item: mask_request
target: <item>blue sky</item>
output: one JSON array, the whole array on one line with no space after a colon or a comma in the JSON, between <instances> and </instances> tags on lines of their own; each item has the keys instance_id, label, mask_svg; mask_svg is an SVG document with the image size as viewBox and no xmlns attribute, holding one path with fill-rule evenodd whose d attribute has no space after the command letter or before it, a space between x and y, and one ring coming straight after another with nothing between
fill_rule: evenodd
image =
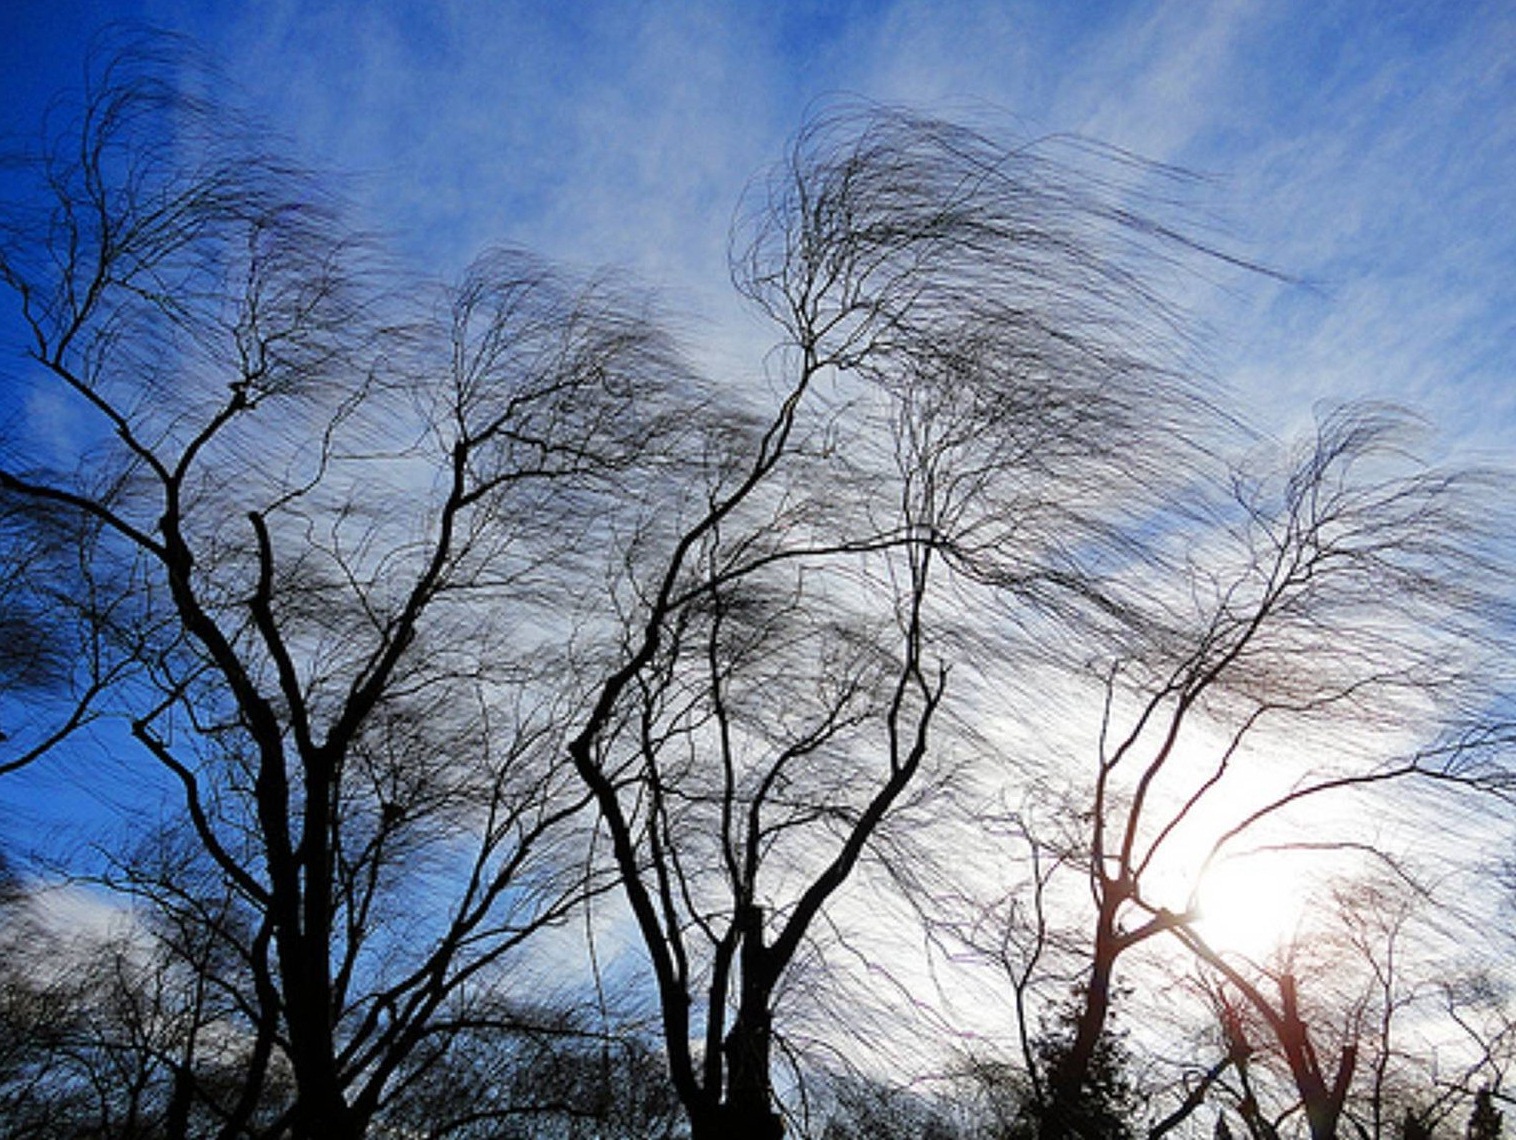
<instances>
[{"instance_id":1,"label":"blue sky","mask_svg":"<svg viewBox=\"0 0 1516 1140\"><path fill-rule=\"evenodd\" d=\"M1473 0L1234 0L1132 3L822 0L776 2L408 2L119 0L12 0L0 17L1 130L30 130L49 92L77 81L84 44L101 25L124 18L189 33L217 58L240 91L304 157L346 173L372 219L426 269L450 275L488 244L514 242L577 264L630 267L692 317L692 337L720 344L737 308L726 287L725 247L731 212L747 180L776 158L810 106L840 92L912 105L1028 134L1074 132L1209 175L1206 200L1236 249L1309 284L1227 283L1189 296L1216 371L1275 427L1296 423L1318 399L1377 395L1425 407L1452 448L1508 455L1516 416L1516 4Z\"/></svg>"},{"instance_id":2,"label":"blue sky","mask_svg":"<svg viewBox=\"0 0 1516 1140\"><path fill-rule=\"evenodd\" d=\"M1439 431L1436 450L1516 465L1516 0L727 0L262 0L0 0L0 136L32 133L54 91L78 85L91 36L121 20L187 33L216 59L239 94L305 160L338 173L366 216L423 272L452 277L489 245L516 244L577 266L619 265L660 290L694 346L737 383L761 370L764 343L727 282L728 227L744 187L779 156L809 110L848 94L916 107L1024 137L1076 134L1205 175L1197 200L1224 247L1280 271L1290 281L1220 271L1183 287L1208 364L1258 426L1284 434L1308 419L1318 402L1375 396L1422 408ZM0 781L0 849L56 848L81 820L111 819L130 831L144 795L140 754L104 747L69 750ZM5 405L13 361L0 358L0 408Z\"/></svg>"},{"instance_id":3,"label":"blue sky","mask_svg":"<svg viewBox=\"0 0 1516 1140\"><path fill-rule=\"evenodd\" d=\"M711 357L757 372L725 266L728 225L745 184L773 160L817 101L848 94L903 104L1025 135L1074 133L1206 174L1203 203L1231 249L1295 277L1298 283L1231 277L1185 289L1211 366L1261 426L1285 432L1323 400L1378 396L1422 407L1441 431L1439 450L1516 461L1516 3L1472 0L1176 0L1152 3L946 0L781 0L713 2L339 2L335 0L10 0L0 11L0 133L31 133L54 91L78 83L89 38L112 21L129 20L189 34L217 59L234 85L303 158L342 173L364 212L424 271L451 276L488 245L511 242L580 266L623 266L658 288Z\"/></svg>"}]
</instances>

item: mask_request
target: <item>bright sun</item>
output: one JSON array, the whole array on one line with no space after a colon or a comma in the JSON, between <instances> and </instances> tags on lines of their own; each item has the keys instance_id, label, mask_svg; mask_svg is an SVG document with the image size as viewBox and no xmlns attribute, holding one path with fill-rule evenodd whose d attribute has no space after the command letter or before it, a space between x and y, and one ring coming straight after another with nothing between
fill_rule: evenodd
<instances>
[{"instance_id":1,"label":"bright sun","mask_svg":"<svg viewBox=\"0 0 1516 1140\"><path fill-rule=\"evenodd\" d=\"M1300 919L1304 900L1301 896L1303 886L1286 859L1257 854L1222 858L1206 870L1198 892L1200 916L1195 929L1214 949L1258 960L1265 959L1291 938Z\"/></svg>"}]
</instances>

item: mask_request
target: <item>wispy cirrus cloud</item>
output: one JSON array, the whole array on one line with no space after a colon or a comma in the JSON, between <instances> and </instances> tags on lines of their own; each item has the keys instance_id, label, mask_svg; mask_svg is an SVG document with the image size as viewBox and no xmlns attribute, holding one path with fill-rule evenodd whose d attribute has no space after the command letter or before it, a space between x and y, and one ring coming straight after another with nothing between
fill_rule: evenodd
<instances>
[{"instance_id":1,"label":"wispy cirrus cloud","mask_svg":"<svg viewBox=\"0 0 1516 1140\"><path fill-rule=\"evenodd\" d=\"M1217 370L1233 380L1265 418L1283 427L1321 398L1375 396L1425 404L1449 430L1484 450L1510 450L1516 365L1516 273L1516 13L1497 1L1425 6L1231 0L1106 4L877 2L631 5L606 0L553 8L520 0L493 4L274 0L240 9L209 8L183 0L139 0L104 7L117 14L186 31L205 42L256 106L310 158L348 173L376 224L397 232L418 262L451 274L487 244L515 242L581 265L612 264L631 269L719 327L736 311L725 285L727 226L747 180L773 160L814 101L843 93L990 120L1030 135L1071 131L1215 177L1203 204L1218 209L1230 247L1307 284L1228 280L1231 293L1198 288L1188 298L1206 325ZM80 1L23 22L49 39L35 54L61 75L69 18L79 41L107 15L101 6Z\"/></svg>"}]
</instances>

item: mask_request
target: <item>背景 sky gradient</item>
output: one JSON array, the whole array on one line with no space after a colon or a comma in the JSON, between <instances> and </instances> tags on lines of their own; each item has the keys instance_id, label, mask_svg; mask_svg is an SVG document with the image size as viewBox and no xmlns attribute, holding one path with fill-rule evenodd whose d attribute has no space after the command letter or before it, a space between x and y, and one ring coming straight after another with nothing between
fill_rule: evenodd
<instances>
[{"instance_id":1,"label":"\u80cc\u666f sky gradient","mask_svg":"<svg viewBox=\"0 0 1516 1140\"><path fill-rule=\"evenodd\" d=\"M1163 2L1028 0L587 0L571 3L519 0L266 0L245 4L185 0L12 0L0 15L0 132L30 132L52 92L78 82L90 36L122 19L189 34L217 60L243 96L305 159L344 174L372 224L394 234L405 254L428 271L451 276L486 246L509 242L580 266L623 266L663 292L697 343L722 344L738 306L725 276L728 227L743 186L777 158L809 109L841 95L898 103L1027 135L1070 132L1208 175L1204 199L1230 250L1296 278L1297 284L1235 279L1188 295L1211 365L1270 429L1295 426L1318 400L1379 396L1426 410L1449 448L1501 458L1516 451L1516 12L1509 0L1170 0Z\"/></svg>"},{"instance_id":2,"label":"\u80cc\u666f sky gradient","mask_svg":"<svg viewBox=\"0 0 1516 1140\"><path fill-rule=\"evenodd\" d=\"M371 225L391 233L402 255L427 272L452 277L487 246L511 243L580 267L622 266L661 291L696 349L749 375L763 363L734 351L753 345L725 267L729 225L745 186L778 158L810 110L849 95L964 119L1025 137L1073 133L1203 174L1203 220L1225 248L1292 280L1229 273L1185 291L1208 363L1259 427L1284 433L1300 425L1319 401L1380 397L1421 408L1441 433L1436 449L1516 465L1516 1L1502 0L581 0L0 0L0 136L31 135L55 91L79 85L90 39L117 20L184 33L205 48L248 104L307 162L339 173ZM39 766L0 786L0 845L32 837L132 788L77 779L102 761L77 756L61 767Z\"/></svg>"},{"instance_id":3,"label":"\u80cc\u666f sky gradient","mask_svg":"<svg viewBox=\"0 0 1516 1140\"><path fill-rule=\"evenodd\" d=\"M1440 432L1435 449L1516 464L1516 5L1506 0L1175 0L1141 3L1046 0L586 0L582 2L357 0L12 0L0 7L0 135L31 135L55 91L79 85L90 39L117 20L188 34L216 60L240 94L306 161L340 173L371 224L393 234L402 255L427 272L453 277L483 248L507 242L580 267L621 266L660 290L697 349L733 366L736 381L761 369L739 302L726 276L728 228L745 185L778 158L807 113L831 98L857 96L961 118L1026 137L1072 133L1207 175L1202 200L1227 249L1293 277L1294 283L1236 274L1186 291L1209 364L1259 426L1283 434L1301 425L1317 402L1367 397L1405 402L1425 411ZM0 837L73 814L78 785L37 772L2 789L16 815Z\"/></svg>"}]
</instances>

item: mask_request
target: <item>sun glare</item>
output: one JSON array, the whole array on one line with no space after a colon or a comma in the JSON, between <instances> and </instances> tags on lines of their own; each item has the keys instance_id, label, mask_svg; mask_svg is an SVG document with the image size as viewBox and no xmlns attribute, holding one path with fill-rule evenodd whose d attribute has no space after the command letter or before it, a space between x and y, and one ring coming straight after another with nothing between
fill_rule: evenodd
<instances>
[{"instance_id":1,"label":"sun glare","mask_svg":"<svg viewBox=\"0 0 1516 1140\"><path fill-rule=\"evenodd\" d=\"M1287 860L1258 853L1221 859L1207 870L1198 888L1199 917L1195 929L1214 949L1262 961L1291 939L1301 916L1304 887Z\"/></svg>"}]
</instances>

